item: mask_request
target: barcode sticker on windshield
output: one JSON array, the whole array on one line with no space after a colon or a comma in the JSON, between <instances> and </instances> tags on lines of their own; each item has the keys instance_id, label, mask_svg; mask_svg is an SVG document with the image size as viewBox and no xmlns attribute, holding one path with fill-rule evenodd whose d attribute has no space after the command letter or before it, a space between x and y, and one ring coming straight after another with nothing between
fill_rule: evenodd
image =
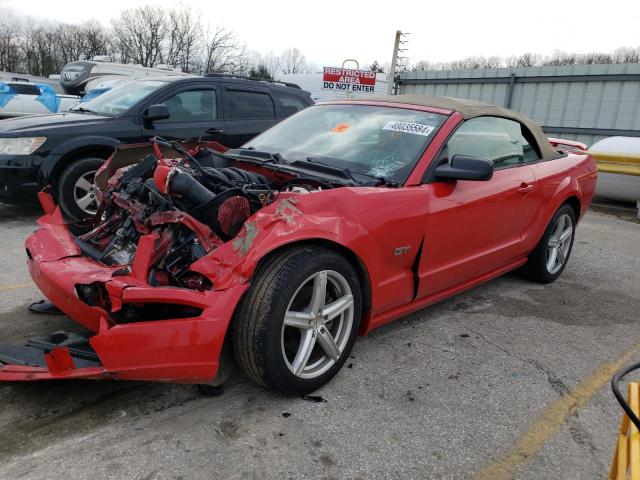
<instances>
[{"instance_id":1,"label":"barcode sticker on windshield","mask_svg":"<svg viewBox=\"0 0 640 480\"><path fill-rule=\"evenodd\" d=\"M388 130L406 133L410 133L418 135L427 136L433 132L435 128L431 126L417 123L407 122L389 122L383 126L383 130Z\"/></svg>"}]
</instances>

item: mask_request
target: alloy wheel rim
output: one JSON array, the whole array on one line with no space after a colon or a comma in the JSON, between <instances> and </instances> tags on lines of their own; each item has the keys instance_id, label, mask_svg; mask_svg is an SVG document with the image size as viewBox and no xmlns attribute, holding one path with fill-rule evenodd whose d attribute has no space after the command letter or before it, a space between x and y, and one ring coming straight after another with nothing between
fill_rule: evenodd
<instances>
[{"instance_id":1,"label":"alloy wheel rim","mask_svg":"<svg viewBox=\"0 0 640 480\"><path fill-rule=\"evenodd\" d=\"M92 215L96 215L99 204L95 189L94 182L96 172L95 170L86 173L79 177L74 186L74 199L79 208L85 213Z\"/></svg>"},{"instance_id":2,"label":"alloy wheel rim","mask_svg":"<svg viewBox=\"0 0 640 480\"><path fill-rule=\"evenodd\" d=\"M290 372L298 378L307 379L316 378L328 371L342 356L349 341L353 325L354 309L354 300L351 288L345 277L334 270L322 270L308 277L298 288L293 295L286 310L281 333L281 346L283 359Z\"/></svg>"},{"instance_id":3,"label":"alloy wheel rim","mask_svg":"<svg viewBox=\"0 0 640 480\"><path fill-rule=\"evenodd\" d=\"M549 238L547 249L546 264L547 271L551 274L557 273L562 267L566 261L571 246L573 234L573 224L571 218L568 214L562 214L557 220L553 228L553 232Z\"/></svg>"}]
</instances>

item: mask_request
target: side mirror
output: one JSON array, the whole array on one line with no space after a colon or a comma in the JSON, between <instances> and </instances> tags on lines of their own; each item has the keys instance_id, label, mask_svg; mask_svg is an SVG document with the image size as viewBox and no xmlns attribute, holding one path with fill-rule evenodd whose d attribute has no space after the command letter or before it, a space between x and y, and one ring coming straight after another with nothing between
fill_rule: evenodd
<instances>
[{"instance_id":1,"label":"side mirror","mask_svg":"<svg viewBox=\"0 0 640 480\"><path fill-rule=\"evenodd\" d=\"M467 180L484 181L492 178L494 167L493 163L489 160L473 157L461 155L454 155L449 164L442 164L435 169L435 176L437 179L450 180Z\"/></svg>"},{"instance_id":2,"label":"side mirror","mask_svg":"<svg viewBox=\"0 0 640 480\"><path fill-rule=\"evenodd\" d=\"M145 122L151 123L155 121L160 120L169 119L170 115L167 105L163 104L155 104L148 107L146 111L143 113L142 118Z\"/></svg>"}]
</instances>

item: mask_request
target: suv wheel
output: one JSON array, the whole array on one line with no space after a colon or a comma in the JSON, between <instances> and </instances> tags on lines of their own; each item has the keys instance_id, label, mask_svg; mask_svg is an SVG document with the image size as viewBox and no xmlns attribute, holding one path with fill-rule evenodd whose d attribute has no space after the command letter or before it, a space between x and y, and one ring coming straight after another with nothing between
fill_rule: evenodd
<instances>
[{"instance_id":1,"label":"suv wheel","mask_svg":"<svg viewBox=\"0 0 640 480\"><path fill-rule=\"evenodd\" d=\"M62 209L67 216L73 219L78 220L91 217L95 215L99 206L94 185L94 178L97 170L104 163L104 159L91 157L75 161L65 169L59 178L58 185L58 201Z\"/></svg>"}]
</instances>

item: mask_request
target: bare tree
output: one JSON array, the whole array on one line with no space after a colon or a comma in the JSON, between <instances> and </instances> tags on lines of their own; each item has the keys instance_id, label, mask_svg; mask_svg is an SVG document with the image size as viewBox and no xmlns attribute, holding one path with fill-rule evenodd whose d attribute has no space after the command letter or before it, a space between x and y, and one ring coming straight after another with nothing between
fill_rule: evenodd
<instances>
[{"instance_id":1,"label":"bare tree","mask_svg":"<svg viewBox=\"0 0 640 480\"><path fill-rule=\"evenodd\" d=\"M451 62L449 66L452 69L474 69L493 68L497 68L502 67L503 63L501 58L496 56L489 57L479 56L471 56L462 59Z\"/></svg>"},{"instance_id":2,"label":"bare tree","mask_svg":"<svg viewBox=\"0 0 640 480\"><path fill-rule=\"evenodd\" d=\"M414 64L410 66L410 71L420 71L435 70L437 66L433 63L426 60L420 60Z\"/></svg>"},{"instance_id":3,"label":"bare tree","mask_svg":"<svg viewBox=\"0 0 640 480\"><path fill-rule=\"evenodd\" d=\"M609 64L614 63L613 57L611 54L595 52L591 52L583 55L580 55L577 60L577 63L584 64Z\"/></svg>"},{"instance_id":4,"label":"bare tree","mask_svg":"<svg viewBox=\"0 0 640 480\"><path fill-rule=\"evenodd\" d=\"M52 73L59 72L63 64L56 44L56 35L54 29L49 26L41 25L32 30L33 44L35 47L35 60L36 68L34 74L41 76L47 76Z\"/></svg>"},{"instance_id":5,"label":"bare tree","mask_svg":"<svg viewBox=\"0 0 640 480\"><path fill-rule=\"evenodd\" d=\"M34 38L35 24L31 19L28 19L21 28L21 34L20 47L22 59L22 67L17 70L17 73L23 73L36 74L36 64L37 60L36 49Z\"/></svg>"},{"instance_id":6,"label":"bare tree","mask_svg":"<svg viewBox=\"0 0 640 480\"><path fill-rule=\"evenodd\" d=\"M519 56L512 56L507 58L475 56L444 63L432 63L425 60L421 60L412 66L410 70L463 69L496 68L506 67L511 68L542 66L581 65L590 64L633 63L640 63L640 48L625 47L616 50L612 54L597 52L582 54L571 53L556 51L551 55L544 57L540 55L529 53L525 53Z\"/></svg>"},{"instance_id":7,"label":"bare tree","mask_svg":"<svg viewBox=\"0 0 640 480\"><path fill-rule=\"evenodd\" d=\"M59 56L63 64L83 58L87 49L87 47L83 33L79 26L73 25L59 24L52 29L52 34L58 49Z\"/></svg>"},{"instance_id":8,"label":"bare tree","mask_svg":"<svg viewBox=\"0 0 640 480\"><path fill-rule=\"evenodd\" d=\"M289 48L283 52L280 57L280 68L283 74L291 74L304 73L308 71L308 66L306 58L298 48Z\"/></svg>"},{"instance_id":9,"label":"bare tree","mask_svg":"<svg viewBox=\"0 0 640 480\"><path fill-rule=\"evenodd\" d=\"M85 47L84 56L87 58L91 58L97 55L107 55L111 52L109 51L110 43L110 36L101 24L94 20L90 20L82 25L82 33L84 37L84 43Z\"/></svg>"},{"instance_id":10,"label":"bare tree","mask_svg":"<svg viewBox=\"0 0 640 480\"><path fill-rule=\"evenodd\" d=\"M530 53L525 53L518 56L513 56L506 59L505 64L506 67L515 68L536 66L541 64L541 56Z\"/></svg>"},{"instance_id":11,"label":"bare tree","mask_svg":"<svg viewBox=\"0 0 640 480\"><path fill-rule=\"evenodd\" d=\"M369 70L374 72L381 73L385 73L385 71L384 67L379 64L377 60L373 60L375 61L370 65Z\"/></svg>"},{"instance_id":12,"label":"bare tree","mask_svg":"<svg viewBox=\"0 0 640 480\"><path fill-rule=\"evenodd\" d=\"M20 32L19 27L15 21L11 19L4 19L0 24L0 70L9 71L13 72L17 71L20 59Z\"/></svg>"},{"instance_id":13,"label":"bare tree","mask_svg":"<svg viewBox=\"0 0 640 480\"><path fill-rule=\"evenodd\" d=\"M188 72L192 71L193 64L197 53L198 44L200 40L201 36L199 20L194 15L191 10L185 7L178 9L169 10L168 17L168 43L164 60L167 64L180 67L183 71Z\"/></svg>"},{"instance_id":14,"label":"bare tree","mask_svg":"<svg viewBox=\"0 0 640 480\"><path fill-rule=\"evenodd\" d=\"M260 63L264 65L267 69L270 75L275 78L275 76L279 73L280 69L280 60L279 56L272 51L271 51L266 54L261 56Z\"/></svg>"},{"instance_id":15,"label":"bare tree","mask_svg":"<svg viewBox=\"0 0 640 480\"><path fill-rule=\"evenodd\" d=\"M107 55L113 61L123 63L135 63L150 67L163 62L179 67L184 71L202 74L209 71L226 73L257 74L262 77L274 77L283 72L296 73L311 71L316 69L297 48L289 48L279 56L273 52L263 54L257 51L249 51L238 39L235 33L222 27L203 27L196 11L181 5L173 9L166 10L160 7L147 6L123 11L107 29L94 19L79 25L36 20L30 17L18 18L0 7L0 69L43 76L59 72L66 63L83 59L90 59L98 55Z\"/></svg>"},{"instance_id":16,"label":"bare tree","mask_svg":"<svg viewBox=\"0 0 640 480\"><path fill-rule=\"evenodd\" d=\"M273 77L266 66L263 64L258 64L257 66L251 67L248 72L248 76L253 78L257 78L269 80L273 80Z\"/></svg>"},{"instance_id":17,"label":"bare tree","mask_svg":"<svg viewBox=\"0 0 640 480\"><path fill-rule=\"evenodd\" d=\"M578 59L578 55L560 51L555 51L551 56L547 57L542 61L542 65L547 66L551 66L572 65L576 64Z\"/></svg>"},{"instance_id":18,"label":"bare tree","mask_svg":"<svg viewBox=\"0 0 640 480\"><path fill-rule=\"evenodd\" d=\"M163 54L163 45L168 33L165 11L159 7L147 6L125 11L121 13L120 17L112 22L113 30L118 42L118 46L125 58L146 67L151 67L162 60Z\"/></svg>"},{"instance_id":19,"label":"bare tree","mask_svg":"<svg viewBox=\"0 0 640 480\"><path fill-rule=\"evenodd\" d=\"M613 59L613 63L640 63L640 48L622 47L623 48L616 49L612 55Z\"/></svg>"},{"instance_id":20,"label":"bare tree","mask_svg":"<svg viewBox=\"0 0 640 480\"><path fill-rule=\"evenodd\" d=\"M210 72L235 72L238 66L246 55L246 51L239 43L234 33L222 27L216 27L213 29L207 28L202 37L203 49L203 73Z\"/></svg>"},{"instance_id":21,"label":"bare tree","mask_svg":"<svg viewBox=\"0 0 640 480\"><path fill-rule=\"evenodd\" d=\"M15 16L5 9L0 8L0 69L17 73L27 73L46 76L52 73L58 73L65 63L98 55L107 55L114 61L152 66L161 63L168 63L194 73L218 72L267 75L276 78L281 74L314 72L318 67L308 61L298 48L289 48L279 55L273 52L262 54L257 51L248 51L233 32L224 28L208 26L203 29L199 16L187 7L181 6L167 11L159 7L147 6L122 12L109 29L104 27L94 20L78 25L65 24ZM506 67L515 68L548 65L565 65L615 63L640 63L640 47L622 47L611 53L594 52L583 54L556 52L546 57L530 53L504 58L497 57L473 56L449 62L433 62L422 60L401 70L473 69ZM370 67L379 71L389 69L374 62Z\"/></svg>"}]
</instances>

